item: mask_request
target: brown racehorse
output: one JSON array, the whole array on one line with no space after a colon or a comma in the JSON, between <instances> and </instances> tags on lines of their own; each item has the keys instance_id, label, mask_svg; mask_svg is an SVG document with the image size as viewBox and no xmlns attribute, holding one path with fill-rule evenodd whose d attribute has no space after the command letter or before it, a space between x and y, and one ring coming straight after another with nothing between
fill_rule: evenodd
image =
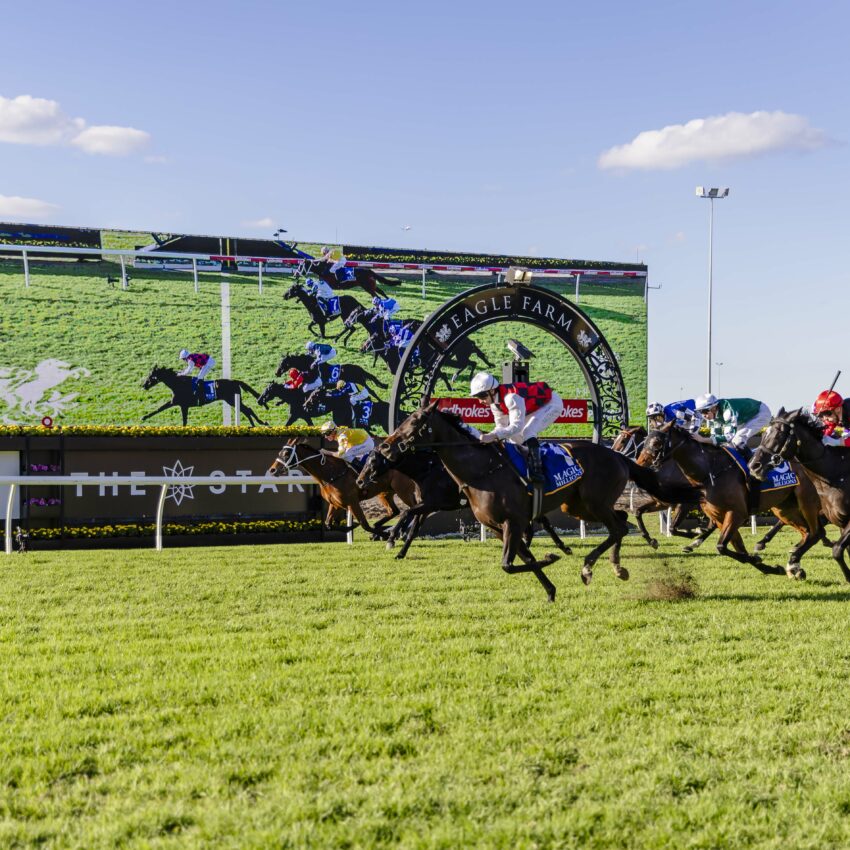
<instances>
[{"instance_id":1,"label":"brown racehorse","mask_svg":"<svg viewBox=\"0 0 850 850\"><path fill-rule=\"evenodd\" d=\"M801 409L787 413L783 407L767 427L760 446L756 451L750 465L753 475L760 477L766 475L767 471L786 461L795 461L805 468L819 496L821 508L828 521L837 526L842 532L839 539L832 547L832 555L839 565L846 581L850 583L850 572L843 556L850 542L850 448L823 445L823 426Z\"/></svg>"},{"instance_id":2,"label":"brown racehorse","mask_svg":"<svg viewBox=\"0 0 850 850\"><path fill-rule=\"evenodd\" d=\"M556 589L542 570L558 559L558 555L550 554L537 561L522 537L532 520L532 500L523 481L500 446L479 441L454 414L439 410L436 400L410 415L396 430L389 451L389 460L420 445L434 448L449 473L464 493L477 520L495 532L503 543L502 568L508 573L532 572L544 587L550 600L554 600ZM604 523L609 536L585 557L581 576L586 585L591 580L593 565L602 553L611 548L610 557L615 574L624 581L630 575L619 563L620 544L628 529L625 512L613 506L630 478L651 494L674 501L685 501L693 496L692 487L681 492L662 489L653 471L638 466L632 461L604 446L578 440L569 446L575 460L583 469L583 474L573 485L544 497L542 509L547 512L559 507L573 517ZM524 563L520 567L513 563L517 556Z\"/></svg>"},{"instance_id":3,"label":"brown racehorse","mask_svg":"<svg viewBox=\"0 0 850 850\"><path fill-rule=\"evenodd\" d=\"M299 466L317 481L321 495L328 505L325 527L331 528L335 516L340 512L350 510L361 526L375 537L380 536L382 528L391 518L398 517L400 513L392 496L397 495L408 508L419 502L416 483L398 471L391 470L363 489L357 486L357 472L345 461L322 453L308 445L309 437L295 437L288 440L266 474L279 476ZM376 497L387 510L387 516L379 520L374 526L369 524L361 505L361 501Z\"/></svg>"},{"instance_id":4,"label":"brown racehorse","mask_svg":"<svg viewBox=\"0 0 850 850\"><path fill-rule=\"evenodd\" d=\"M330 270L333 263L319 260L308 261L305 266L304 274L314 274L333 288L337 290L345 290L360 287L372 296L379 294L386 299L387 293L377 285L379 283L389 286L399 286L401 282L397 280L378 274L371 268L359 267L347 270L353 272L353 278L340 282Z\"/></svg>"},{"instance_id":5,"label":"brown racehorse","mask_svg":"<svg viewBox=\"0 0 850 850\"><path fill-rule=\"evenodd\" d=\"M702 487L705 493L702 510L719 529L718 552L739 562L749 564L765 574L786 574L793 579L804 579L806 575L799 560L825 534L819 520L820 502L814 486L800 465L791 465L799 480L795 486L761 492L758 498L758 510L771 510L780 520L798 530L802 541L791 550L786 568L763 564L760 556L748 553L738 529L747 521L750 512L748 484L744 474L727 452L707 441L690 434L671 422L648 434L637 462L645 466L656 466L671 457L690 481Z\"/></svg>"}]
</instances>

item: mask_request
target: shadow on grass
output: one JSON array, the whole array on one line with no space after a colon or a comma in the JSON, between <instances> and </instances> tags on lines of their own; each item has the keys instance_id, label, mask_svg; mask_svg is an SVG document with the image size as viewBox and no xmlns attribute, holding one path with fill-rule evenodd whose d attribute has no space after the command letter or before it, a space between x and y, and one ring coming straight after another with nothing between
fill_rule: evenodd
<instances>
[{"instance_id":1,"label":"shadow on grass","mask_svg":"<svg viewBox=\"0 0 850 850\"><path fill-rule=\"evenodd\" d=\"M835 590L814 595L783 595L752 593L713 593L700 596L697 601L765 601L786 603L817 602L840 602L845 603L850 602L850 590L840 591Z\"/></svg>"}]
</instances>

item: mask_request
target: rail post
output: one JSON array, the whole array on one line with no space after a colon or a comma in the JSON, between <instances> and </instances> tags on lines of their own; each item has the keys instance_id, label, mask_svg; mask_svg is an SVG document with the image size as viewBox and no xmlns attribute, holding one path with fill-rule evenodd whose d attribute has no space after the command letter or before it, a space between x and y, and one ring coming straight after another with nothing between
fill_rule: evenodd
<instances>
[{"instance_id":1,"label":"rail post","mask_svg":"<svg viewBox=\"0 0 850 850\"><path fill-rule=\"evenodd\" d=\"M16 485L10 483L7 501L5 520L5 552L7 555L12 554L13 550L12 539L12 517L14 502L14 498L16 491Z\"/></svg>"},{"instance_id":2,"label":"rail post","mask_svg":"<svg viewBox=\"0 0 850 850\"><path fill-rule=\"evenodd\" d=\"M354 537L353 526L354 518L351 509L348 508L346 517L347 521L348 530L346 536L346 541L348 545L352 545L354 541Z\"/></svg>"},{"instance_id":3,"label":"rail post","mask_svg":"<svg viewBox=\"0 0 850 850\"><path fill-rule=\"evenodd\" d=\"M121 286L122 290L128 290L128 283L127 279L125 262L125 258L122 254L119 258L120 262L121 270Z\"/></svg>"},{"instance_id":4,"label":"rail post","mask_svg":"<svg viewBox=\"0 0 850 850\"><path fill-rule=\"evenodd\" d=\"M258 290L260 295L264 294L263 293L263 261L261 258L258 263Z\"/></svg>"},{"instance_id":5,"label":"rail post","mask_svg":"<svg viewBox=\"0 0 850 850\"><path fill-rule=\"evenodd\" d=\"M241 425L241 393L236 393L234 400L234 423L237 428Z\"/></svg>"},{"instance_id":6,"label":"rail post","mask_svg":"<svg viewBox=\"0 0 850 850\"><path fill-rule=\"evenodd\" d=\"M197 258L193 258L192 261L193 274L194 286L194 292L197 294L199 291L198 268L197 265Z\"/></svg>"},{"instance_id":7,"label":"rail post","mask_svg":"<svg viewBox=\"0 0 850 850\"><path fill-rule=\"evenodd\" d=\"M487 539L487 528L483 523L479 523L479 538L480 542L484 543Z\"/></svg>"},{"instance_id":8,"label":"rail post","mask_svg":"<svg viewBox=\"0 0 850 850\"><path fill-rule=\"evenodd\" d=\"M22 254L25 282L25 287L29 289L30 283L30 275L29 270L28 255L26 250L22 250Z\"/></svg>"},{"instance_id":9,"label":"rail post","mask_svg":"<svg viewBox=\"0 0 850 850\"><path fill-rule=\"evenodd\" d=\"M580 539L584 540L587 536L586 524L584 520L580 520L579 529Z\"/></svg>"},{"instance_id":10,"label":"rail post","mask_svg":"<svg viewBox=\"0 0 850 850\"><path fill-rule=\"evenodd\" d=\"M425 299L426 297L426 271L427 270L423 269L421 275L421 290L422 298Z\"/></svg>"},{"instance_id":11,"label":"rail post","mask_svg":"<svg viewBox=\"0 0 850 850\"><path fill-rule=\"evenodd\" d=\"M757 519L755 515L751 515L751 532L754 536L757 534Z\"/></svg>"},{"instance_id":12,"label":"rail post","mask_svg":"<svg viewBox=\"0 0 850 850\"><path fill-rule=\"evenodd\" d=\"M163 547L163 520L164 508L168 490L171 485L165 484L161 484L160 491L157 507L155 538L155 547L156 551L162 551Z\"/></svg>"}]
</instances>

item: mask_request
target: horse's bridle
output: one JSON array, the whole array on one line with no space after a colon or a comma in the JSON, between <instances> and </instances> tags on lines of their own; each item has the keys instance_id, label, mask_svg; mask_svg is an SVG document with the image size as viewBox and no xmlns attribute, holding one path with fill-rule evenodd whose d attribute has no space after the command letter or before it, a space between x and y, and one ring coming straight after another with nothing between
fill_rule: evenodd
<instances>
[{"instance_id":1,"label":"horse's bridle","mask_svg":"<svg viewBox=\"0 0 850 850\"><path fill-rule=\"evenodd\" d=\"M636 459L639 455L646 441L646 437L638 443L635 433L631 431L624 447L617 452L631 459Z\"/></svg>"},{"instance_id":2,"label":"horse's bridle","mask_svg":"<svg viewBox=\"0 0 850 850\"><path fill-rule=\"evenodd\" d=\"M318 457L323 466L326 460L325 455L320 451L306 457L299 459L297 455L297 448L299 444L287 445L283 446L278 455L278 459L283 465L285 469L289 472L297 468L303 463Z\"/></svg>"},{"instance_id":3,"label":"horse's bridle","mask_svg":"<svg viewBox=\"0 0 850 850\"><path fill-rule=\"evenodd\" d=\"M643 451L649 451L648 445L652 441L656 441L660 442L661 446L659 450L653 451L652 458L649 468L656 470L668 459L673 450L672 443L669 431L660 431L656 430L648 433L642 444Z\"/></svg>"}]
</instances>

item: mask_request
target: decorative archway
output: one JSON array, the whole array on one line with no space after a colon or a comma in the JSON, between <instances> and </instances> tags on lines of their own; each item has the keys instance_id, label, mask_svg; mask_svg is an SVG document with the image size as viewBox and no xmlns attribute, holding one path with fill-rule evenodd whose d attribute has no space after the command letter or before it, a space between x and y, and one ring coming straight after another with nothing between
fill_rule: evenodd
<instances>
[{"instance_id":1,"label":"decorative archway","mask_svg":"<svg viewBox=\"0 0 850 850\"><path fill-rule=\"evenodd\" d=\"M472 333L495 323L509 321L526 323L547 331L559 340L579 365L590 389L595 442L614 435L628 423L628 404L622 375L615 357L603 335L587 315L575 305L552 291L532 284L510 285L487 284L463 292L441 306L426 319L406 348L395 377L390 400L390 431L409 414L431 398L442 367L450 360L458 345Z\"/></svg>"}]
</instances>

